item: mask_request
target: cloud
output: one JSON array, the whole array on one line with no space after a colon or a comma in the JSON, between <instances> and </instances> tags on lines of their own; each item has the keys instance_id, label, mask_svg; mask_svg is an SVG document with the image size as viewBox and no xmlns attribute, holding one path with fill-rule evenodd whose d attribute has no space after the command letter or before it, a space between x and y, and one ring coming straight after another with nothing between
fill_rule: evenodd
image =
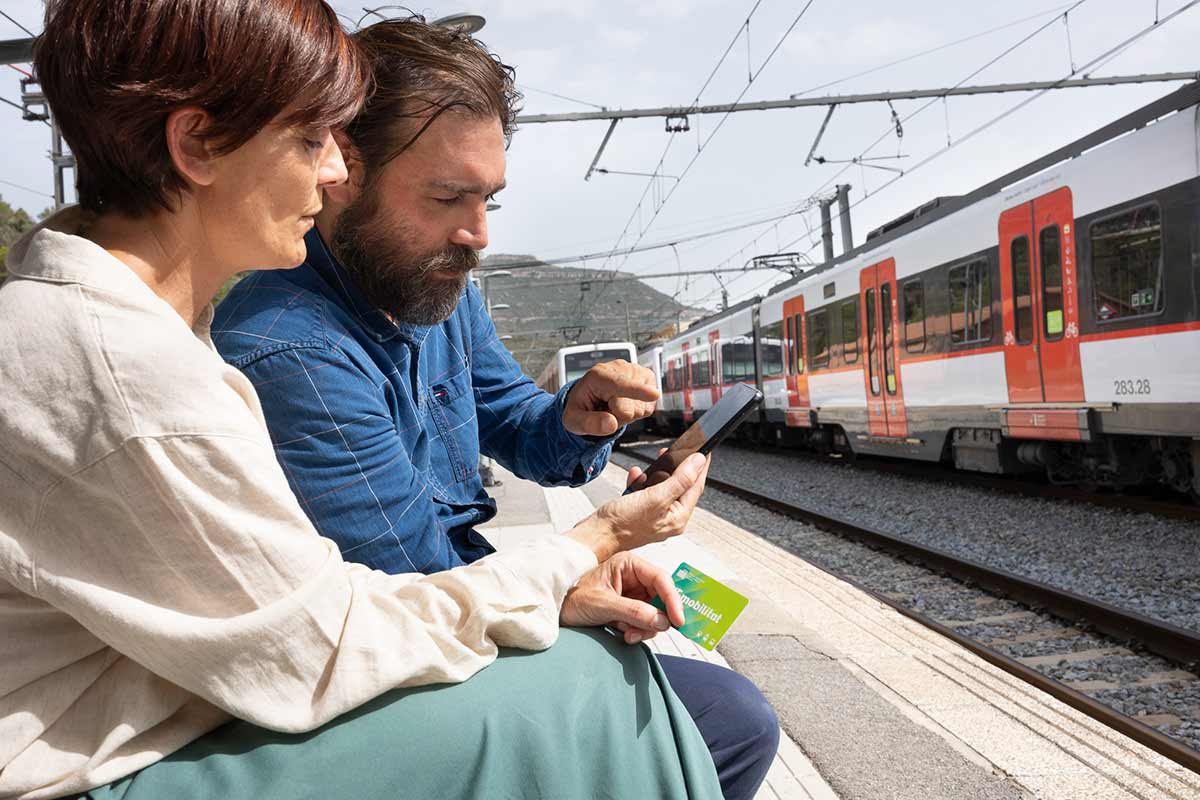
<instances>
[{"instance_id":1,"label":"cloud","mask_svg":"<svg viewBox=\"0 0 1200 800\"><path fill-rule=\"evenodd\" d=\"M615 47L630 49L643 45L648 39L647 31L609 26L602 26L598 32L601 39L606 43Z\"/></svg>"},{"instance_id":2,"label":"cloud","mask_svg":"<svg viewBox=\"0 0 1200 800\"><path fill-rule=\"evenodd\" d=\"M822 64L876 64L914 53L937 43L932 31L911 21L892 18L885 18L857 25L849 30L811 27L796 30L784 45L785 52L802 62Z\"/></svg>"}]
</instances>

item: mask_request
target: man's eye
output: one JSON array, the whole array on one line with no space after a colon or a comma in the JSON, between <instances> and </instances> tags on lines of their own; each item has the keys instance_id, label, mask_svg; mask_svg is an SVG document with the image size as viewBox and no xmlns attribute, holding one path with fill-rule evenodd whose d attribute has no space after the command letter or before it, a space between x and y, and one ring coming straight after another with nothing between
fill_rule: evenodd
<instances>
[{"instance_id":1,"label":"man's eye","mask_svg":"<svg viewBox=\"0 0 1200 800\"><path fill-rule=\"evenodd\" d=\"M455 197L448 198L434 197L433 199L437 202L444 205L452 205L458 202L459 197L455 196Z\"/></svg>"}]
</instances>

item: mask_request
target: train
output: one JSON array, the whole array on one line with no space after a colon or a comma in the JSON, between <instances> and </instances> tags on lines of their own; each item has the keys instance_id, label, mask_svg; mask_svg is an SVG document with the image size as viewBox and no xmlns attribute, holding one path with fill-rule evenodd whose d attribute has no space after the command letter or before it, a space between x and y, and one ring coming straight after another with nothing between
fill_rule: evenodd
<instances>
[{"instance_id":1,"label":"train","mask_svg":"<svg viewBox=\"0 0 1200 800\"><path fill-rule=\"evenodd\" d=\"M999 474L1044 472L1052 482L1111 488L1157 482L1200 499L1200 83L1192 83L965 195L937 198L871 232L862 245L707 319L642 353L661 379L662 396L651 426L678 433L737 382L752 383L766 395L760 414L738 431L743 438L836 452L944 462L965 470Z\"/></svg>"},{"instance_id":2,"label":"train","mask_svg":"<svg viewBox=\"0 0 1200 800\"><path fill-rule=\"evenodd\" d=\"M564 385L581 377L595 365L616 360L622 360L632 363L637 363L638 359L637 349L632 342L605 342L573 345L558 349L543 369L535 381L538 387L551 393L556 393Z\"/></svg>"}]
</instances>

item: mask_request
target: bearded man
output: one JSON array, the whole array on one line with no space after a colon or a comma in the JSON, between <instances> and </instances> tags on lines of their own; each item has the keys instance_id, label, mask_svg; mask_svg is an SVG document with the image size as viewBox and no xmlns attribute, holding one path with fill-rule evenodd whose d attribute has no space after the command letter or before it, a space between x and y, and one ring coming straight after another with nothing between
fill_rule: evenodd
<instances>
[{"instance_id":1,"label":"bearded man","mask_svg":"<svg viewBox=\"0 0 1200 800\"><path fill-rule=\"evenodd\" d=\"M217 310L212 339L224 357L252 380L258 392L276 451L300 503L323 535L338 543L344 557L387 572L434 572L474 561L494 550L474 527L494 517L496 507L476 473L481 451L518 475L545 485L579 485L599 474L623 425L651 414L658 393L648 369L622 362L599 365L553 396L536 388L504 347L469 276L487 242L486 204L505 186L505 151L518 108L513 72L471 37L412 18L379 23L354 34L373 68L375 89L365 109L338 137L350 176L345 185L326 188L324 207L306 238L308 260L295 270L258 272L235 286ZM749 680L706 663L660 656L665 672L709 744L727 797L751 797L765 775L777 746L778 726L770 707ZM640 641L638 630L625 630L626 641Z\"/></svg>"}]
</instances>

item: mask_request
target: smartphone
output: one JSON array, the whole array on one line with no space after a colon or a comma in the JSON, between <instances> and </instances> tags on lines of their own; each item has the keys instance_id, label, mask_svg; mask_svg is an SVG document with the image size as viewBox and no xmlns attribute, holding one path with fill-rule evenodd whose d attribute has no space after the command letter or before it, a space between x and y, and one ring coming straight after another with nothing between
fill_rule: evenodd
<instances>
[{"instance_id":1,"label":"smartphone","mask_svg":"<svg viewBox=\"0 0 1200 800\"><path fill-rule=\"evenodd\" d=\"M725 392L719 401L677 438L663 454L647 467L645 471L624 493L627 494L665 481L686 458L694 453L709 454L750 413L762 402L763 393L748 384L740 383Z\"/></svg>"}]
</instances>

